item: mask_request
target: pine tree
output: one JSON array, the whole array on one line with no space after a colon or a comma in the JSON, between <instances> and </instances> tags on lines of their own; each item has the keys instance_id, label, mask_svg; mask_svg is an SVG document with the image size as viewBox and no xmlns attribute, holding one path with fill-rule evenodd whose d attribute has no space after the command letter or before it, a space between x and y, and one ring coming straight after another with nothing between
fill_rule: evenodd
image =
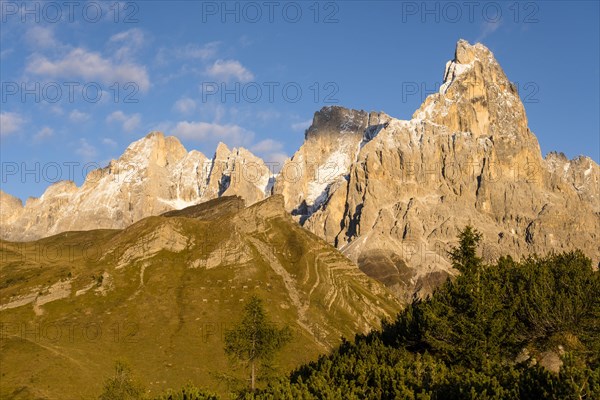
<instances>
[{"instance_id":1,"label":"pine tree","mask_svg":"<svg viewBox=\"0 0 600 400\"><path fill-rule=\"evenodd\" d=\"M272 360L276 352L291 340L291 333L288 327L280 329L275 326L269 319L263 307L262 302L257 296L252 296L246 306L240 323L231 330L227 331L225 335L225 352L234 358L244 363L250 368L251 388L254 392L256 385L257 367L259 363L265 364Z\"/></svg>"},{"instance_id":2,"label":"pine tree","mask_svg":"<svg viewBox=\"0 0 600 400\"><path fill-rule=\"evenodd\" d=\"M459 246L452 249L449 253L449 255L453 263L453 267L457 269L464 274L473 273L478 271L482 264L482 259L476 255L477 247L482 238L482 234L471 226L466 226L459 234Z\"/></svg>"}]
</instances>

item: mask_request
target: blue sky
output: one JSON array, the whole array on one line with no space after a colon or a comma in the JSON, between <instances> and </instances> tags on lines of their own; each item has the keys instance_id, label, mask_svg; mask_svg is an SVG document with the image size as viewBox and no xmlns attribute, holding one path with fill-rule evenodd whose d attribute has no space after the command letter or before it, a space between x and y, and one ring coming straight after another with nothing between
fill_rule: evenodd
<instances>
[{"instance_id":1,"label":"blue sky","mask_svg":"<svg viewBox=\"0 0 600 400\"><path fill-rule=\"evenodd\" d=\"M426 96L440 85L446 60L452 59L456 40L480 41L492 50L510 79L518 84L532 131L537 135L544 155L551 150L563 151L570 158L582 153L600 161L599 93L600 89L599 1L490 2L324 1L228 2L176 1L99 2L16 2L1 0L0 51L2 89L0 130L1 134L2 190L22 198L41 195L49 184L61 178L82 182L85 172L118 157L129 143L156 129L179 137L188 150L196 148L210 157L219 141L248 148L268 161L281 161L301 146L304 131L316 110L331 104L360 109L381 111L408 120Z\"/></svg>"}]
</instances>

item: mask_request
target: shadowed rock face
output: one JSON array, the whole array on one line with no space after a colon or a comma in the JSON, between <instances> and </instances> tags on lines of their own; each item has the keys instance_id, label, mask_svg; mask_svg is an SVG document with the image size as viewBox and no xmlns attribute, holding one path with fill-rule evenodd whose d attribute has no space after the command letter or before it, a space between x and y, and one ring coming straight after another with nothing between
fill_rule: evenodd
<instances>
[{"instance_id":1,"label":"shadowed rock face","mask_svg":"<svg viewBox=\"0 0 600 400\"><path fill-rule=\"evenodd\" d=\"M352 110L337 106L326 107L314 114L313 122L309 128L305 131L305 140L314 139L324 136L334 136L336 139L341 136L349 137L354 136L361 140L364 130L368 127L369 119L369 114L361 110Z\"/></svg>"},{"instance_id":2,"label":"shadowed rock face","mask_svg":"<svg viewBox=\"0 0 600 400\"><path fill-rule=\"evenodd\" d=\"M413 276L413 272L399 256L395 253L376 250L371 250L361 254L358 260L358 265L360 269L368 275L375 278L387 286L408 285Z\"/></svg>"}]
</instances>

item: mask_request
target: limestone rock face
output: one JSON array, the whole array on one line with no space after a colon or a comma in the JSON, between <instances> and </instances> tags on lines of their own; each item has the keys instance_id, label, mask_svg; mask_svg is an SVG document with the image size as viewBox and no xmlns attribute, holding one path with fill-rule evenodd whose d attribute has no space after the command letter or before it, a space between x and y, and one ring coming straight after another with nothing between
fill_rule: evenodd
<instances>
[{"instance_id":1,"label":"limestone rock face","mask_svg":"<svg viewBox=\"0 0 600 400\"><path fill-rule=\"evenodd\" d=\"M446 64L443 84L438 92L429 96L410 121L397 120L386 115L339 109L328 119L333 110L327 108L316 114L304 144L291 160L303 166L313 162L319 167L326 160L339 160L335 177L330 175L320 200L313 201L320 190L312 192L307 189L316 184L310 170L298 168L304 173L295 185L283 174L277 177L276 190L284 195L286 208L304 215L299 221L307 228L337 247L370 275L396 289L398 294L408 299L414 291L425 293L453 272L446 252L453 243L459 230L469 223L484 233L483 256L489 260L508 253L518 258L526 254L580 248L597 263L600 258L599 167L590 158L580 157L570 161L563 156L551 154L543 160L537 139L528 127L525 111L514 85L507 78L491 52L481 44L471 45L461 40L457 45L454 59ZM349 115L356 122L350 135L347 130Z\"/></svg>"},{"instance_id":2,"label":"limestone rock face","mask_svg":"<svg viewBox=\"0 0 600 400\"><path fill-rule=\"evenodd\" d=\"M576 191L580 198L590 204L596 213L600 213L600 201L599 197L600 177L600 167L591 158L583 156L576 157L572 160L568 160L566 156L562 153L551 152L546 156L545 161L548 169L551 173L551 185L557 191L563 191L565 184Z\"/></svg>"},{"instance_id":3,"label":"limestone rock face","mask_svg":"<svg viewBox=\"0 0 600 400\"><path fill-rule=\"evenodd\" d=\"M249 205L253 204L264 199L266 194L270 194L270 188L272 185L272 179L269 169L261 158L255 156L246 149L240 148L230 152L224 162L224 177L221 178L222 184L220 196L222 195L226 196L237 195L245 199Z\"/></svg>"},{"instance_id":4,"label":"limestone rock face","mask_svg":"<svg viewBox=\"0 0 600 400\"><path fill-rule=\"evenodd\" d=\"M8 224L13 222L14 218L22 212L23 205L20 199L14 197L0 190L0 225Z\"/></svg>"},{"instance_id":5,"label":"limestone rock face","mask_svg":"<svg viewBox=\"0 0 600 400\"><path fill-rule=\"evenodd\" d=\"M131 144L118 160L112 160L107 167L90 172L82 186L78 188L73 182L62 181L50 186L39 199L29 199L23 208L18 206L18 200L4 194L0 198L2 212L1 229L3 239L19 241L36 239L66 231L108 228L121 229L143 218L173 210L180 209L227 194L238 194L250 205L265 198L265 189L269 181L269 171L262 161L244 149L229 150L225 145L220 144L212 161L196 150L188 152L176 137L165 137L162 133L154 132ZM241 177L252 173L253 181Z\"/></svg>"}]
</instances>

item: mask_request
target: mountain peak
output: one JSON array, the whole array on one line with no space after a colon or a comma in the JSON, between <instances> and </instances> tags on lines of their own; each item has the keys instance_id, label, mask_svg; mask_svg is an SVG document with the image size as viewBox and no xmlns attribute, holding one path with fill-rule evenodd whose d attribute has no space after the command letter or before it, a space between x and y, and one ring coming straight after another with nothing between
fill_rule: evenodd
<instances>
[{"instance_id":1,"label":"mountain peak","mask_svg":"<svg viewBox=\"0 0 600 400\"><path fill-rule=\"evenodd\" d=\"M174 136L165 136L162 132L156 131L152 131L144 137L130 144L125 151L122 156L118 159L118 163L122 165L126 164L131 165L146 165L150 163L154 163L161 167L163 167L170 163L174 163L185 157L188 152L178 139Z\"/></svg>"},{"instance_id":2,"label":"mountain peak","mask_svg":"<svg viewBox=\"0 0 600 400\"><path fill-rule=\"evenodd\" d=\"M443 83L437 93L431 94L413 115L413 120L424 121L445 126L451 132L468 132L476 136L487 136L498 135L515 138L530 138L525 111L516 86L510 82L491 51L485 46L479 43L472 45L462 39L457 42L454 58L446 63Z\"/></svg>"},{"instance_id":3,"label":"mountain peak","mask_svg":"<svg viewBox=\"0 0 600 400\"><path fill-rule=\"evenodd\" d=\"M476 59L480 59L489 58L491 55L493 58L493 54L487 47L480 43L476 43L472 45L467 41L463 39L459 39L456 45L454 61L460 64L468 64L472 63Z\"/></svg>"},{"instance_id":4,"label":"mountain peak","mask_svg":"<svg viewBox=\"0 0 600 400\"><path fill-rule=\"evenodd\" d=\"M160 131L150 131L145 137L145 139L160 139L165 137L164 133Z\"/></svg>"},{"instance_id":5,"label":"mountain peak","mask_svg":"<svg viewBox=\"0 0 600 400\"><path fill-rule=\"evenodd\" d=\"M339 136L343 134L348 135L362 135L364 130L367 126L368 118L368 113L363 110L358 110L350 109L338 106L327 106L314 113L313 121L310 127L306 130L305 139L306 140L319 136L326 136L328 135Z\"/></svg>"},{"instance_id":6,"label":"mountain peak","mask_svg":"<svg viewBox=\"0 0 600 400\"><path fill-rule=\"evenodd\" d=\"M476 61L480 63L487 62L485 63L497 64L492 52L486 47L479 43L472 45L466 40L460 39L456 45L454 58L446 63L443 80L443 84L439 92L445 92L450 84L459 76L468 71L473 67Z\"/></svg>"},{"instance_id":7,"label":"mountain peak","mask_svg":"<svg viewBox=\"0 0 600 400\"><path fill-rule=\"evenodd\" d=\"M223 160L227 158L227 157L231 152L231 151L227 145L222 142L219 142L215 151L214 159L217 160Z\"/></svg>"},{"instance_id":8,"label":"mountain peak","mask_svg":"<svg viewBox=\"0 0 600 400\"><path fill-rule=\"evenodd\" d=\"M19 199L4 192L5 191L0 190L0 225L8 224L14 221L16 215L22 211L23 207L23 202Z\"/></svg>"}]
</instances>

